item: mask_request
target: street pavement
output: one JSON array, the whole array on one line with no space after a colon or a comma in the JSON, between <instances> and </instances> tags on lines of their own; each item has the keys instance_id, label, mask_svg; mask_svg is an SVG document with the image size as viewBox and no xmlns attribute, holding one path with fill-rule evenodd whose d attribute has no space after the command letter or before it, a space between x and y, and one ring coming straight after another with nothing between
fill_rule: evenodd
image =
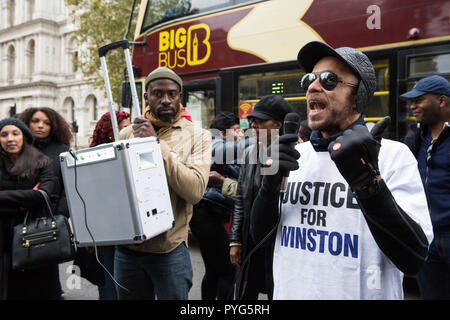
<instances>
[{"instance_id":1,"label":"street pavement","mask_svg":"<svg viewBox=\"0 0 450 320\"><path fill-rule=\"evenodd\" d=\"M75 274L72 274L73 264L71 261L60 265L60 279L63 291L65 292L64 299L69 300L99 300L98 288L87 280L78 276L75 268ZM204 274L204 265L200 253L199 246L194 237L189 237L189 249L193 271L193 285L189 293L189 300L201 300L201 281ZM419 299L417 286L414 278L408 278L405 282L405 300L415 300ZM262 300L267 300L267 295L260 294L259 299Z\"/></svg>"},{"instance_id":2,"label":"street pavement","mask_svg":"<svg viewBox=\"0 0 450 320\"><path fill-rule=\"evenodd\" d=\"M73 267L73 263L70 261L59 266L61 286L64 292L64 300L98 300L99 295L98 292L98 287L87 280L78 276L79 274L77 269ZM189 249L193 271L193 285L190 290L189 295L189 300L201 300L201 281L204 274L204 265L200 253L198 244L193 237L189 237ZM75 274L71 273L74 269Z\"/></svg>"}]
</instances>

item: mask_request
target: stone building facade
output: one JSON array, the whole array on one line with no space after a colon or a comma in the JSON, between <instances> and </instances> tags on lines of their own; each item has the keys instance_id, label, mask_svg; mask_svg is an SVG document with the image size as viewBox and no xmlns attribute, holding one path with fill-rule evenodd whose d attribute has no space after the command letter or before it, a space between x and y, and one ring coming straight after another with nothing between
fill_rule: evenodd
<instances>
[{"instance_id":1,"label":"stone building facade","mask_svg":"<svg viewBox=\"0 0 450 320\"><path fill-rule=\"evenodd\" d=\"M81 71L74 65L73 60L78 55L78 45L74 32L76 27L71 21L68 9L64 0L0 0L0 119L19 112L29 107L49 107L54 109L58 112L70 123L76 121L78 132L73 146L78 148L87 146L97 119L108 110L108 104L104 90L95 90L92 84L84 79Z\"/></svg>"}]
</instances>

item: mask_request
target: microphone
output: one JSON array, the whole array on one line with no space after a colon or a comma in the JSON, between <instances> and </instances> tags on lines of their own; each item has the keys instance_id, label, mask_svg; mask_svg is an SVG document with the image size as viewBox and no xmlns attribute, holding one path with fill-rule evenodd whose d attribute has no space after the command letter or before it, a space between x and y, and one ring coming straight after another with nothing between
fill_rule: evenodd
<instances>
[{"instance_id":1,"label":"microphone","mask_svg":"<svg viewBox=\"0 0 450 320\"><path fill-rule=\"evenodd\" d=\"M298 135L300 124L300 117L297 113L293 112L295 113L288 113L285 117L283 125L283 135L288 134L296 134ZM288 177L289 177L289 171L283 173L282 181L281 182L280 193L284 194L286 190ZM291 144L295 145L295 142Z\"/></svg>"}]
</instances>

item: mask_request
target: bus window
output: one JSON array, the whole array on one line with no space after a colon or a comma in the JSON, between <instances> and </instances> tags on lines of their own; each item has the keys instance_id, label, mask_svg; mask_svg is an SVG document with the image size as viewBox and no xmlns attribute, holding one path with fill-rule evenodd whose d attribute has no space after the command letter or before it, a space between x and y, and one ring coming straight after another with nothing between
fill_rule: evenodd
<instances>
[{"instance_id":1,"label":"bus window","mask_svg":"<svg viewBox=\"0 0 450 320\"><path fill-rule=\"evenodd\" d=\"M194 125L204 128L209 128L209 125L212 121L215 115L215 91L206 89L207 90L187 91L185 95L185 103L186 109L190 116Z\"/></svg>"},{"instance_id":2,"label":"bus window","mask_svg":"<svg viewBox=\"0 0 450 320\"><path fill-rule=\"evenodd\" d=\"M147 6L141 30L145 30L152 26L161 22L172 20L194 14L207 12L232 6L232 5L253 2L249 0L152 0Z\"/></svg>"},{"instance_id":3,"label":"bus window","mask_svg":"<svg viewBox=\"0 0 450 320\"><path fill-rule=\"evenodd\" d=\"M288 101L296 112L300 115L301 119L307 119L306 108L306 102L305 91L301 89L300 84L301 75L305 74L299 70L301 69L293 69L295 70L290 70L271 72L266 72L243 75L239 76L239 82L240 104L247 102L254 104L258 102L263 96L274 94L283 96L284 99Z\"/></svg>"},{"instance_id":4,"label":"bus window","mask_svg":"<svg viewBox=\"0 0 450 320\"><path fill-rule=\"evenodd\" d=\"M435 74L450 73L450 53L434 55L415 57L409 59L409 77L423 77Z\"/></svg>"},{"instance_id":5,"label":"bus window","mask_svg":"<svg viewBox=\"0 0 450 320\"><path fill-rule=\"evenodd\" d=\"M143 23L143 31L147 28L160 22L166 21L189 15L195 13L196 10L193 8L190 0L154 0L149 2L147 6L145 15Z\"/></svg>"},{"instance_id":6,"label":"bus window","mask_svg":"<svg viewBox=\"0 0 450 320\"><path fill-rule=\"evenodd\" d=\"M376 60L372 61L373 66L374 66L377 84L371 104L367 108L365 116L365 121L369 123L375 123L390 114L389 113L389 62L386 58L386 60Z\"/></svg>"}]
</instances>

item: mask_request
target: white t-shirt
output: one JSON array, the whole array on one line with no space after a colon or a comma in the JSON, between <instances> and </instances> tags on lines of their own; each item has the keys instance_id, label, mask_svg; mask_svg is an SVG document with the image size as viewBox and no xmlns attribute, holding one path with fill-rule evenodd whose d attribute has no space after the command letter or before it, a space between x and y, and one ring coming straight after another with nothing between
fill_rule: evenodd
<instances>
[{"instance_id":1,"label":"white t-shirt","mask_svg":"<svg viewBox=\"0 0 450 320\"><path fill-rule=\"evenodd\" d=\"M274 291L274 299L403 299L402 281L403 275L378 247L370 231L363 215L347 183L338 170L328 152L315 152L310 142L297 145L296 149L300 152L299 169L290 173L287 192L283 200L281 221L278 228L273 261ZM405 144L383 138L379 156L379 167L381 175L394 197L398 205L415 221L421 226L430 243L433 235L425 194L417 167L417 161Z\"/></svg>"}]
</instances>

